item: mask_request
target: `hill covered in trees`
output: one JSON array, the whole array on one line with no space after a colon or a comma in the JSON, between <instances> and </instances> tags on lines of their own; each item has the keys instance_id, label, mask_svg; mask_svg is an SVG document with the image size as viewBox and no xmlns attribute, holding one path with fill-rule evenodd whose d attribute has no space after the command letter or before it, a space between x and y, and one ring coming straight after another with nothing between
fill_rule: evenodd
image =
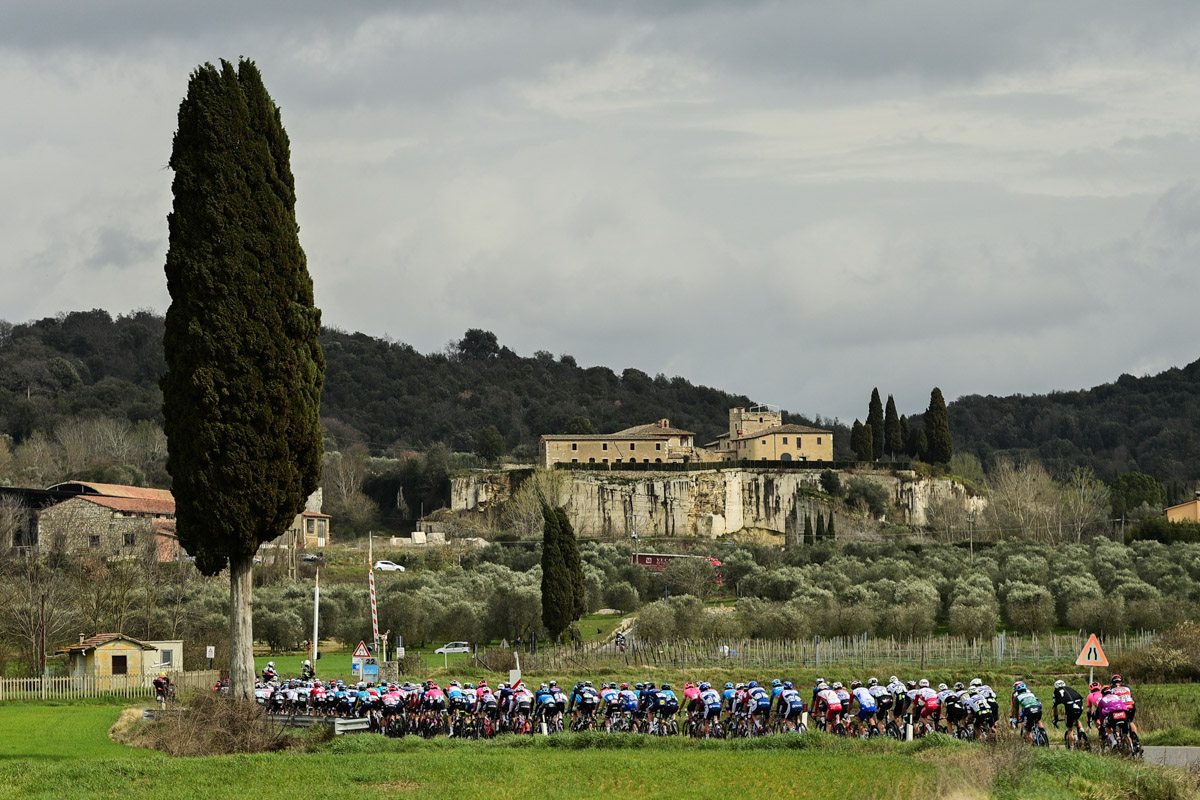
<instances>
[{"instance_id":1,"label":"hill covered in trees","mask_svg":"<svg viewBox=\"0 0 1200 800\"><path fill-rule=\"evenodd\" d=\"M474 451L480 435L492 425L498 429L508 450L521 449L530 457L540 434L554 432L613 431L669 416L674 426L696 431L701 442L727 430L729 407L752 405L750 398L694 384L680 377L651 376L634 368L617 373L606 367L581 368L569 354L556 357L544 350L526 358L499 344L493 333L472 329L444 352L423 354L406 344L326 327L321 337L328 363L321 415L331 449L364 442L376 455L442 443L456 451ZM163 317L143 310L114 318L101 309L16 324L0 322L0 431L20 443L38 429L49 434L65 419L98 415L161 424L161 395L157 379L166 370L162 350ZM799 423L829 426L829 421L796 419Z\"/></svg>"},{"instance_id":2,"label":"hill covered in trees","mask_svg":"<svg viewBox=\"0 0 1200 800\"><path fill-rule=\"evenodd\" d=\"M1128 472L1142 472L1156 476L1167 485L1173 499L1188 495L1200 473L1200 360L1189 365L1140 378L1126 374L1111 382L1087 390L1028 396L963 396L949 405L949 417L957 451L975 453L987 468L1004 456L1015 461L1039 459L1050 471L1065 474L1076 466L1091 466L1106 482Z\"/></svg>"}]
</instances>

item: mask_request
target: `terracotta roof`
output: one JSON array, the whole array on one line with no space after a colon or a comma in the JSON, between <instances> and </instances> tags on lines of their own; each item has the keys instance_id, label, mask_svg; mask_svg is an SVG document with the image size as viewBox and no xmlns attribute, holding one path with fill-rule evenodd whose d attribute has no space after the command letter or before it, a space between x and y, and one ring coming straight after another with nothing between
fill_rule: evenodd
<instances>
[{"instance_id":1,"label":"terracotta roof","mask_svg":"<svg viewBox=\"0 0 1200 800\"><path fill-rule=\"evenodd\" d=\"M147 650L151 650L155 649L153 646L129 636L119 633L105 633L98 634L86 639L81 643L75 644L59 650L55 652L61 653L74 652L84 652L117 639L123 639L134 643Z\"/></svg>"},{"instance_id":2,"label":"terracotta roof","mask_svg":"<svg viewBox=\"0 0 1200 800\"><path fill-rule=\"evenodd\" d=\"M77 499L93 503L120 512L155 515L174 514L176 510L174 500L129 498L123 497L113 497L93 495L79 495Z\"/></svg>"},{"instance_id":3,"label":"terracotta roof","mask_svg":"<svg viewBox=\"0 0 1200 800\"><path fill-rule=\"evenodd\" d=\"M305 510L300 513L300 516L304 517L323 518L331 518L331 516L323 513Z\"/></svg>"},{"instance_id":4,"label":"terracotta roof","mask_svg":"<svg viewBox=\"0 0 1200 800\"><path fill-rule=\"evenodd\" d=\"M757 431L752 433L748 433L734 439L734 441L741 441L753 439L776 434L831 434L832 431L800 425L786 424Z\"/></svg>"},{"instance_id":5,"label":"terracotta roof","mask_svg":"<svg viewBox=\"0 0 1200 800\"><path fill-rule=\"evenodd\" d=\"M636 426L620 431L611 435L615 437L626 437L632 435L646 435L658 437L669 436L695 436L694 432L678 429L671 427L662 427L655 423L644 425Z\"/></svg>"},{"instance_id":6,"label":"terracotta roof","mask_svg":"<svg viewBox=\"0 0 1200 800\"><path fill-rule=\"evenodd\" d=\"M92 494L113 497L164 500L169 500L173 502L173 495L169 490L155 489L123 485L118 485L85 481L70 480L51 486L50 490L63 488L69 486L78 486L83 488L83 494L92 495Z\"/></svg>"}]
</instances>

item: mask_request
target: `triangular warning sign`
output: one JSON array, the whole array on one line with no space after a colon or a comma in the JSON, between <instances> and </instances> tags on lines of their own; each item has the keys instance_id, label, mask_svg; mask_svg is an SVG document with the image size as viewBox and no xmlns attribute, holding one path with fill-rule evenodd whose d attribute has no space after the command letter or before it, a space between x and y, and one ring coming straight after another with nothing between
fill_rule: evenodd
<instances>
[{"instance_id":1,"label":"triangular warning sign","mask_svg":"<svg viewBox=\"0 0 1200 800\"><path fill-rule=\"evenodd\" d=\"M369 658L371 655L364 641L360 641L351 658ZM1106 666L1108 662L1104 662Z\"/></svg>"},{"instance_id":2,"label":"triangular warning sign","mask_svg":"<svg viewBox=\"0 0 1200 800\"><path fill-rule=\"evenodd\" d=\"M1076 660L1076 665L1083 666L1101 667L1108 666L1109 663L1102 650L1096 635L1092 634L1084 646L1079 656Z\"/></svg>"}]
</instances>

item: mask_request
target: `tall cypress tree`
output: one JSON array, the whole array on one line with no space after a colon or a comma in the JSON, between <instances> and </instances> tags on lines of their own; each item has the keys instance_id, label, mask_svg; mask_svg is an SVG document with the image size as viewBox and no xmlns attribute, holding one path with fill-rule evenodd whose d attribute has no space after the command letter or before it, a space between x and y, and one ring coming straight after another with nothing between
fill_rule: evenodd
<instances>
[{"instance_id":1,"label":"tall cypress tree","mask_svg":"<svg viewBox=\"0 0 1200 800\"><path fill-rule=\"evenodd\" d=\"M804 528L803 541L805 545L812 545L814 542L814 531L811 516L812 515L806 514Z\"/></svg>"},{"instance_id":2,"label":"tall cypress tree","mask_svg":"<svg viewBox=\"0 0 1200 800\"><path fill-rule=\"evenodd\" d=\"M542 557L542 582L541 586L543 623L552 637L557 637L571 624L574 607L574 601L568 569L561 542L559 517L555 509L543 503L544 527Z\"/></svg>"},{"instance_id":3,"label":"tall cypress tree","mask_svg":"<svg viewBox=\"0 0 1200 800\"><path fill-rule=\"evenodd\" d=\"M936 464L947 464L953 455L953 440L950 430L946 405L942 394L939 388L935 387L932 391L929 406L924 416L927 450L927 460Z\"/></svg>"},{"instance_id":4,"label":"tall cypress tree","mask_svg":"<svg viewBox=\"0 0 1200 800\"><path fill-rule=\"evenodd\" d=\"M556 510L559 526L559 540L566 568L572 600L572 622L581 618L588 612L586 583L577 541L565 508L560 506Z\"/></svg>"},{"instance_id":5,"label":"tall cypress tree","mask_svg":"<svg viewBox=\"0 0 1200 800\"><path fill-rule=\"evenodd\" d=\"M288 139L278 110L253 62L242 59L238 64L202 65L192 74L179 113L169 165L175 173L165 269L171 301L165 320L164 349L167 371L161 381L169 469L176 506L176 533L202 573L211 576L230 566L231 679L234 695L250 699L254 688L251 604L253 557L260 544L283 534L319 484L322 449L319 409L325 362L319 343L320 318L298 233Z\"/></svg>"},{"instance_id":6,"label":"tall cypress tree","mask_svg":"<svg viewBox=\"0 0 1200 800\"><path fill-rule=\"evenodd\" d=\"M900 451L907 455L913 455L910 447L911 435L909 422L906 415L901 415L899 420L900 436L902 444Z\"/></svg>"},{"instance_id":7,"label":"tall cypress tree","mask_svg":"<svg viewBox=\"0 0 1200 800\"><path fill-rule=\"evenodd\" d=\"M836 534L834 521L835 517L832 510L826 525L825 534L827 540L834 541L836 540Z\"/></svg>"},{"instance_id":8,"label":"tall cypress tree","mask_svg":"<svg viewBox=\"0 0 1200 800\"><path fill-rule=\"evenodd\" d=\"M815 541L824 541L826 534L824 517L822 512L818 512L815 533Z\"/></svg>"},{"instance_id":9,"label":"tall cypress tree","mask_svg":"<svg viewBox=\"0 0 1200 800\"><path fill-rule=\"evenodd\" d=\"M874 387L870 399L866 426L870 428L872 435L872 460L877 460L883 457L885 442L884 415L883 407L878 389Z\"/></svg>"},{"instance_id":10,"label":"tall cypress tree","mask_svg":"<svg viewBox=\"0 0 1200 800\"><path fill-rule=\"evenodd\" d=\"M860 460L867 461L872 461L874 457L874 440L872 426L863 424L861 432L861 438L860 442L861 448L859 455Z\"/></svg>"},{"instance_id":11,"label":"tall cypress tree","mask_svg":"<svg viewBox=\"0 0 1200 800\"><path fill-rule=\"evenodd\" d=\"M872 446L868 436L869 426L865 426L856 419L851 429L851 448L856 459L862 461L870 461L872 458Z\"/></svg>"},{"instance_id":12,"label":"tall cypress tree","mask_svg":"<svg viewBox=\"0 0 1200 800\"><path fill-rule=\"evenodd\" d=\"M884 422L885 450L890 456L894 457L903 451L904 443L896 407L893 396L889 395L886 406Z\"/></svg>"}]
</instances>

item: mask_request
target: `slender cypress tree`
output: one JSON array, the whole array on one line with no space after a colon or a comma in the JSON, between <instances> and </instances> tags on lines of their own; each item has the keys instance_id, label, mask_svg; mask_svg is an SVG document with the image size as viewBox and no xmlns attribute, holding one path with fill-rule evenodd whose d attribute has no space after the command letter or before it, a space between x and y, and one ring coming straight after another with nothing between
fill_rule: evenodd
<instances>
[{"instance_id":1,"label":"slender cypress tree","mask_svg":"<svg viewBox=\"0 0 1200 800\"><path fill-rule=\"evenodd\" d=\"M863 425L861 433L861 451L859 455L860 460L867 461L872 461L874 457L874 445L873 428L869 425Z\"/></svg>"},{"instance_id":2,"label":"slender cypress tree","mask_svg":"<svg viewBox=\"0 0 1200 800\"><path fill-rule=\"evenodd\" d=\"M567 566L561 542L559 517L555 509L543 503L544 527L542 557L542 615L543 623L552 637L557 637L571 624L574 608L574 598Z\"/></svg>"},{"instance_id":3,"label":"slender cypress tree","mask_svg":"<svg viewBox=\"0 0 1200 800\"><path fill-rule=\"evenodd\" d=\"M826 535L825 520L822 512L818 512L815 533L815 541L824 541Z\"/></svg>"},{"instance_id":4,"label":"slender cypress tree","mask_svg":"<svg viewBox=\"0 0 1200 800\"><path fill-rule=\"evenodd\" d=\"M861 461L867 461L871 460L871 450L866 435L869 427L865 426L856 419L851 429L851 450L853 451L855 458Z\"/></svg>"},{"instance_id":5,"label":"slender cypress tree","mask_svg":"<svg viewBox=\"0 0 1200 800\"><path fill-rule=\"evenodd\" d=\"M572 622L581 618L588 612L586 583L577 541L565 508L560 506L555 510L558 518L560 546L566 567L572 599Z\"/></svg>"},{"instance_id":6,"label":"slender cypress tree","mask_svg":"<svg viewBox=\"0 0 1200 800\"><path fill-rule=\"evenodd\" d=\"M893 396L889 395L885 411L884 427L885 441L885 450L890 456L894 457L903 451L904 443L896 407Z\"/></svg>"},{"instance_id":7,"label":"slender cypress tree","mask_svg":"<svg viewBox=\"0 0 1200 800\"><path fill-rule=\"evenodd\" d=\"M261 543L282 535L319 483L322 451L319 406L325 363L319 343L320 319L298 234L288 140L278 110L252 61L202 65L192 74L179 113L169 165L175 173L165 269L171 301L165 320L164 349L167 371L161 381L168 460L176 506L176 533L202 573L213 576L228 564L230 571L231 680L235 697L252 698L254 678L251 600L254 555Z\"/></svg>"},{"instance_id":8,"label":"slender cypress tree","mask_svg":"<svg viewBox=\"0 0 1200 800\"><path fill-rule=\"evenodd\" d=\"M835 519L834 515L831 510L829 518L827 522L825 531L826 539L832 541L836 541L836 535L834 519Z\"/></svg>"},{"instance_id":9,"label":"slender cypress tree","mask_svg":"<svg viewBox=\"0 0 1200 800\"><path fill-rule=\"evenodd\" d=\"M953 455L953 440L950 430L946 405L942 394L939 388L935 387L932 391L929 406L924 416L927 448L927 460L936 464L947 464Z\"/></svg>"},{"instance_id":10,"label":"slender cypress tree","mask_svg":"<svg viewBox=\"0 0 1200 800\"><path fill-rule=\"evenodd\" d=\"M883 457L885 446L884 411L878 389L874 388L871 395L866 425L872 432L872 441L871 460L877 460Z\"/></svg>"},{"instance_id":11,"label":"slender cypress tree","mask_svg":"<svg viewBox=\"0 0 1200 800\"><path fill-rule=\"evenodd\" d=\"M907 455L912 455L910 446L911 438L910 428L908 419L906 415L901 415L899 421L901 443L901 447L899 451Z\"/></svg>"},{"instance_id":12,"label":"slender cypress tree","mask_svg":"<svg viewBox=\"0 0 1200 800\"><path fill-rule=\"evenodd\" d=\"M807 514L805 516L805 521L803 539L804 545L812 545L814 542L814 532L811 515Z\"/></svg>"}]
</instances>

